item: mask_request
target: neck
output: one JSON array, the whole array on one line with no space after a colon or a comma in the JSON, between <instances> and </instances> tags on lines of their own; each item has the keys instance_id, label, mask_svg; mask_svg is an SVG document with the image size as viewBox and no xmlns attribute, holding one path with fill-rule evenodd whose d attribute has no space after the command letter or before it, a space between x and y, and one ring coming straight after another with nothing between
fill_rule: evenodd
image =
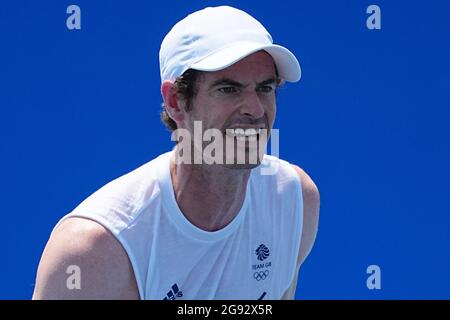
<instances>
[{"instance_id":1,"label":"neck","mask_svg":"<svg viewBox=\"0 0 450 320\"><path fill-rule=\"evenodd\" d=\"M250 174L250 169L232 169L217 165L203 165L178 164L171 162L170 169L175 197L179 207L187 219L193 224L199 228L208 231L216 231L221 229L227 225L234 219L241 209L245 196L247 184Z\"/></svg>"}]
</instances>

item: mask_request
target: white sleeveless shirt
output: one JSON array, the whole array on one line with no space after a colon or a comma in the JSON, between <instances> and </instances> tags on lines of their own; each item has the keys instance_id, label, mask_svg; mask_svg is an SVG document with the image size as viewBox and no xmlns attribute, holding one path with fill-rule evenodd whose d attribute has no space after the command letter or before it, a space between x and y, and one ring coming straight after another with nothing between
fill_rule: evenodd
<instances>
[{"instance_id":1,"label":"white sleeveless shirt","mask_svg":"<svg viewBox=\"0 0 450 320\"><path fill-rule=\"evenodd\" d=\"M280 299L294 279L303 223L303 200L299 176L289 163L272 156L264 155L264 161L278 170L272 175L261 175L262 166L252 169L247 185L245 198L239 213L227 226L218 231L210 232L199 229L188 221L180 210L175 199L170 172L171 151L108 183L85 200L70 213L62 218L57 225L69 217L82 217L96 221L112 232L124 248L132 265L141 299L244 299L248 300L265 299Z\"/></svg>"}]
</instances>

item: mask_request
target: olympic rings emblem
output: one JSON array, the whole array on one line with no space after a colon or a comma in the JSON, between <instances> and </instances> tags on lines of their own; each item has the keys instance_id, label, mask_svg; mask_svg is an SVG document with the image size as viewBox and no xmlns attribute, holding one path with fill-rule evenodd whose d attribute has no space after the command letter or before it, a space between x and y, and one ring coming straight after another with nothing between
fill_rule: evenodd
<instances>
[{"instance_id":1,"label":"olympic rings emblem","mask_svg":"<svg viewBox=\"0 0 450 320\"><path fill-rule=\"evenodd\" d=\"M267 270L263 271L255 272L253 276L257 281L265 280L268 276L269 274L269 270Z\"/></svg>"}]
</instances>

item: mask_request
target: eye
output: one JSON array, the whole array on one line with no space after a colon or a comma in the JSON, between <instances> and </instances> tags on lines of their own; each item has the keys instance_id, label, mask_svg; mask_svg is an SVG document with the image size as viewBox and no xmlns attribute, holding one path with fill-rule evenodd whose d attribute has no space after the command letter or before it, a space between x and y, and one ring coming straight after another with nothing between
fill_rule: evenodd
<instances>
[{"instance_id":1,"label":"eye","mask_svg":"<svg viewBox=\"0 0 450 320\"><path fill-rule=\"evenodd\" d=\"M265 93L269 93L273 91L275 89L272 86L268 85L263 85L265 86L258 87L257 90L259 92Z\"/></svg>"},{"instance_id":2,"label":"eye","mask_svg":"<svg viewBox=\"0 0 450 320\"><path fill-rule=\"evenodd\" d=\"M228 87L224 87L217 89L221 92L227 94L235 93L238 92L237 88L235 87L230 86Z\"/></svg>"}]
</instances>

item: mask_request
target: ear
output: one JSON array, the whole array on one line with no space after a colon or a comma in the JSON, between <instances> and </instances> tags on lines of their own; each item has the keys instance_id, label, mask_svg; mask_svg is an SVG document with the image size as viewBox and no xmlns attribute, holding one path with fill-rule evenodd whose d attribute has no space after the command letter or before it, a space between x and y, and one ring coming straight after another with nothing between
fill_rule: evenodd
<instances>
[{"instance_id":1,"label":"ear","mask_svg":"<svg viewBox=\"0 0 450 320\"><path fill-rule=\"evenodd\" d=\"M161 92L164 102L164 106L166 111L171 119L175 121L177 125L184 120L184 109L181 108L180 104L174 83L171 81L167 80L162 83L161 88Z\"/></svg>"}]
</instances>

